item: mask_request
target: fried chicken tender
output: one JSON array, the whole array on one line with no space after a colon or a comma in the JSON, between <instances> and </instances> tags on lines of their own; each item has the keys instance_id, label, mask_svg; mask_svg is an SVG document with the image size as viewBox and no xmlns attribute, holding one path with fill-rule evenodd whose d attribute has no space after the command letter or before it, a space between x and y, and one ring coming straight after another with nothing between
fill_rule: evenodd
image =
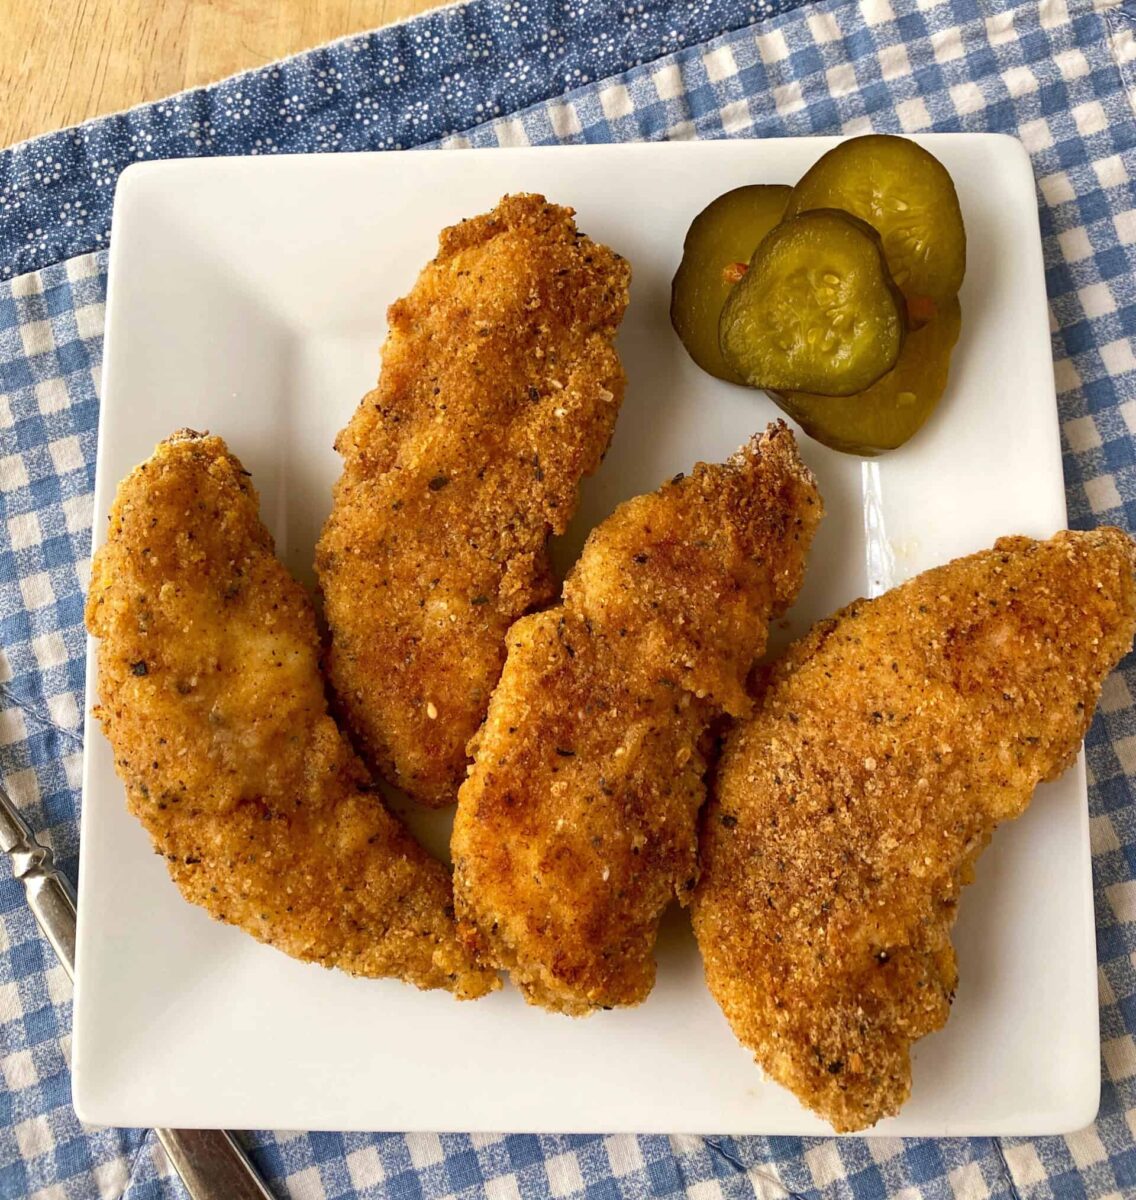
<instances>
[{"instance_id":1,"label":"fried chicken tender","mask_svg":"<svg viewBox=\"0 0 1136 1200\"><path fill-rule=\"evenodd\" d=\"M998 823L1022 814L1039 782L1055 778L1075 759L1105 677L1131 646L1136 628L1133 542L1117 528L1063 533L1046 542L1005 537L994 548L927 572L873 601L859 600L816 627L771 668L754 714L728 737L712 801L704 814L701 850L703 872L692 909L708 983L737 1036L766 1071L841 1132L859 1130L897 1112L911 1090L910 1046L946 1022L958 979L950 936L962 887L973 879L975 861Z\"/></svg>"},{"instance_id":2,"label":"fried chicken tender","mask_svg":"<svg viewBox=\"0 0 1136 1200\"><path fill-rule=\"evenodd\" d=\"M183 431L166 441L121 484L111 513L109 539L96 556L86 611L87 628L97 637L100 703L95 710L114 751L130 810L142 821L185 898L294 957L370 977L395 976L423 988L445 988L464 998L479 997L499 984L494 974L475 965L456 937L448 872L419 846L367 788L364 772L328 713L318 665L319 644L314 612L306 594L274 555L272 538L258 517L258 498L247 474L221 439Z\"/></svg>"},{"instance_id":3,"label":"fried chicken tender","mask_svg":"<svg viewBox=\"0 0 1136 1200\"><path fill-rule=\"evenodd\" d=\"M609 443L624 392L624 376L613 342L628 301L630 267L621 257L577 232L571 212L534 195L505 196L495 210L442 231L438 255L423 271L410 294L391 306L379 386L366 396L335 444L345 461L316 561L332 638L326 666L343 715L362 752L381 775L428 806L451 804L466 773L466 744L480 724L505 660L505 635L515 618L554 599L555 589L546 548L550 534L563 533L576 507L579 480L596 469Z\"/></svg>"},{"instance_id":4,"label":"fried chicken tender","mask_svg":"<svg viewBox=\"0 0 1136 1200\"><path fill-rule=\"evenodd\" d=\"M655 492L627 502L593 531L565 587L562 606L520 619L508 633L508 658L484 726L470 746L476 761L459 797L452 842L456 902L462 932L486 961L507 968L529 1002L572 1015L643 1001L654 984L654 943L661 915L673 897L688 898L696 877L696 815L705 797L704 734L718 714L747 714L746 676L766 641L766 623L792 603L802 581L805 557L823 508L811 474L800 462L792 433L780 422L723 465L701 465Z\"/></svg>"}]
</instances>

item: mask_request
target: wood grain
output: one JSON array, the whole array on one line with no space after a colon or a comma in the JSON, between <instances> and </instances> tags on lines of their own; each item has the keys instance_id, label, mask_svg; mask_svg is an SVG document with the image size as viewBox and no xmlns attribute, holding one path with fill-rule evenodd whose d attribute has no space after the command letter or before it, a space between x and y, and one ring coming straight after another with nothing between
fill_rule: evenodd
<instances>
[{"instance_id":1,"label":"wood grain","mask_svg":"<svg viewBox=\"0 0 1136 1200\"><path fill-rule=\"evenodd\" d=\"M214 81L336 38L399 20L435 6L440 0L0 0L0 146Z\"/></svg>"}]
</instances>

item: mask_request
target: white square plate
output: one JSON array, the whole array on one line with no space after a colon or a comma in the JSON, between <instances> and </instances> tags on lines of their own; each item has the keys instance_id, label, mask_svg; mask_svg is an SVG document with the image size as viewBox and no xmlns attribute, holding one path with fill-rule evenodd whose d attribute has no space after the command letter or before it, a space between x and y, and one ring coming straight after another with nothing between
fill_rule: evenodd
<instances>
[{"instance_id":1,"label":"white square plate","mask_svg":"<svg viewBox=\"0 0 1136 1200\"><path fill-rule=\"evenodd\" d=\"M491 207L503 193L529 189L576 208L581 228L629 257L635 282L619 345L631 381L612 447L557 555L570 562L588 529L622 500L703 459L720 460L778 413L765 396L719 383L694 368L668 325L669 287L689 220L715 195L746 182L793 182L832 142L827 139L782 140L182 161L130 167L116 193L96 497L97 541L117 482L178 426L221 433L255 476L266 520L289 567L309 583L313 548L340 465L331 442L377 374L386 305L409 289L443 226ZM526 1007L513 989L469 1005L386 981L363 981L288 959L182 901L140 827L127 815L107 742L87 719L74 1079L76 1108L84 1119L102 1124L391 1130L826 1133L789 1093L763 1080L707 993L685 916L670 913L660 940L658 985L644 1006L575 1021ZM1066 518L1034 183L1025 153L1014 140L983 134L923 138L957 180L970 241L963 328L946 400L911 444L870 464L801 440L828 506L791 632L849 601L1012 532L1049 536ZM957 936L962 982L949 1026L916 1047L913 1096L901 1115L876 1129L890 1135L1041 1134L1082 1127L1096 1110L1099 1083L1094 931L1084 767L1080 763L996 839L963 901ZM436 824L427 838L444 847L446 831ZM96 694L92 655L87 696Z\"/></svg>"}]
</instances>

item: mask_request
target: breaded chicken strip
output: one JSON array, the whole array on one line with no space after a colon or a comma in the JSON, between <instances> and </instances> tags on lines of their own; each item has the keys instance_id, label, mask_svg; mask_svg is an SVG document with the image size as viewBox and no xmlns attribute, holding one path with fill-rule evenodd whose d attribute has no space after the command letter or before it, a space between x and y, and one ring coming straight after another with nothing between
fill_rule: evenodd
<instances>
[{"instance_id":1,"label":"breaded chicken strip","mask_svg":"<svg viewBox=\"0 0 1136 1200\"><path fill-rule=\"evenodd\" d=\"M476 761L461 791L452 842L457 908L463 931L487 962L508 968L529 1002L573 1015L643 1001L655 981L653 949L660 917L673 897L688 898L696 877L696 814L705 797L703 735L718 714L747 714L746 676L766 641L766 623L792 603L802 581L805 557L822 509L813 479L799 459L791 432L780 422L724 465L700 465L656 492L627 502L593 531L564 589L561 607L521 619L509 632L509 656L482 730L470 745Z\"/></svg>"},{"instance_id":2,"label":"breaded chicken strip","mask_svg":"<svg viewBox=\"0 0 1136 1200\"><path fill-rule=\"evenodd\" d=\"M332 637L327 668L343 714L361 749L381 775L427 805L451 804L466 773L466 744L481 723L504 661L506 631L518 616L553 599L554 589L546 548L550 534L563 532L576 507L579 480L596 468L610 441L623 394L624 375L612 343L628 301L629 266L621 257L577 232L571 212L532 194L505 197L494 211L442 231L438 256L424 269L409 296L392 304L379 384L363 401L336 443L345 465L318 551L316 563Z\"/></svg>"},{"instance_id":3,"label":"breaded chicken strip","mask_svg":"<svg viewBox=\"0 0 1136 1200\"><path fill-rule=\"evenodd\" d=\"M184 897L290 955L365 976L395 976L423 988L446 988L463 998L480 996L498 984L493 974L475 966L456 938L448 875L366 789L364 772L329 716L318 666L318 637L312 603L274 555L271 537L258 517L258 497L241 465L219 438L182 431L159 445L154 456L122 482L112 509L108 541L96 556L86 612L87 628L99 639L99 719L112 746L130 810L142 821Z\"/></svg>"},{"instance_id":4,"label":"breaded chicken strip","mask_svg":"<svg viewBox=\"0 0 1136 1200\"><path fill-rule=\"evenodd\" d=\"M737 1035L767 1072L840 1131L859 1130L897 1112L911 1091L910 1045L945 1024L958 979L950 935L961 890L997 824L1021 814L1039 782L1057 777L1075 758L1106 675L1131 646L1136 626L1133 543L1123 531L1108 528L1086 533L1065 532L1046 542L1006 537L989 550L931 570L873 601L858 601L815 628L772 668L755 713L729 736L701 839L702 878L694 898L694 922L709 985Z\"/></svg>"}]
</instances>

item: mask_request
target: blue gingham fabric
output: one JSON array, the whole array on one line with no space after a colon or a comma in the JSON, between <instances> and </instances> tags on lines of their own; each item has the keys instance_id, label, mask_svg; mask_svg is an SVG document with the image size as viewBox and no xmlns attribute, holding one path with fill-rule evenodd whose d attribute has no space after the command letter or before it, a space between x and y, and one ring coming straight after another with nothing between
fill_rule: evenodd
<instances>
[{"instance_id":1,"label":"blue gingham fabric","mask_svg":"<svg viewBox=\"0 0 1136 1200\"><path fill-rule=\"evenodd\" d=\"M224 82L28 142L0 156L0 279L35 269L107 245L114 186L121 169L136 160L217 155L400 149L418 146L616 73L799 5L806 0L624 0L620 3L574 0L475 0L412 21L341 41Z\"/></svg>"},{"instance_id":2,"label":"blue gingham fabric","mask_svg":"<svg viewBox=\"0 0 1136 1200\"><path fill-rule=\"evenodd\" d=\"M130 159L168 154L375 148L391 144L487 145L877 131L969 130L1014 132L1030 151L1038 183L1071 524L1136 526L1136 119L1133 114L1136 4L1079 0L874 0L750 5L719 0L544 4L539 0L475 0L474 4L311 53L221 85L0 153L0 302L0 772L10 793L75 873L84 643L81 617L91 518L109 201L116 172ZM953 1198L1136 1197L1136 664L1131 659L1108 681L1088 742L1099 949L1103 1087L1095 1125L1062 1138L944 1140L256 1133L247 1139L261 1170L282 1198L394 1197L400 1200L661 1197ZM81 1127L69 1105L70 986L36 929L6 863L0 863L0 1197L152 1199L184 1195L150 1133Z\"/></svg>"}]
</instances>

